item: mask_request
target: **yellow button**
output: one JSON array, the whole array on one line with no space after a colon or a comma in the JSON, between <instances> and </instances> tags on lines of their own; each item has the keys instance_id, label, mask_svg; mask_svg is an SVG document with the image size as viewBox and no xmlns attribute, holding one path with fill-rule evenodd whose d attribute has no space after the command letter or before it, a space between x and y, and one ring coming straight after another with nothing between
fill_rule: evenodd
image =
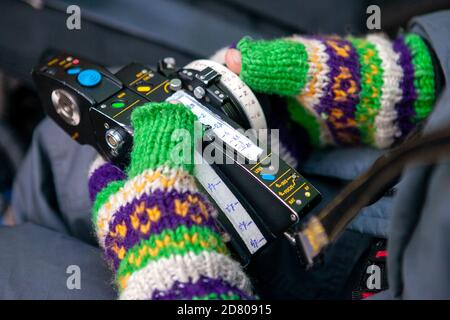
<instances>
[{"instance_id":1,"label":"yellow button","mask_svg":"<svg viewBox=\"0 0 450 320\"><path fill-rule=\"evenodd\" d=\"M138 92L147 92L151 90L150 86L138 86L137 89Z\"/></svg>"}]
</instances>

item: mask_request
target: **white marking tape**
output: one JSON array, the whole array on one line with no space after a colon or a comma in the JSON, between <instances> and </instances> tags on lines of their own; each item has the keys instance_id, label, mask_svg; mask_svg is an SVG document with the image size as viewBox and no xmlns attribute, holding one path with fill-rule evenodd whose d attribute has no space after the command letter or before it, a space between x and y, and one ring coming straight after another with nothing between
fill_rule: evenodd
<instances>
[{"instance_id":1,"label":"white marking tape","mask_svg":"<svg viewBox=\"0 0 450 320\"><path fill-rule=\"evenodd\" d=\"M253 254L260 248L268 242L249 214L227 186L221 179L210 165L200 159L201 155L197 152L195 152L196 163L194 171L195 176L203 187L209 194L222 211L227 217L245 244L248 250Z\"/></svg>"},{"instance_id":2,"label":"white marking tape","mask_svg":"<svg viewBox=\"0 0 450 320\"><path fill-rule=\"evenodd\" d=\"M246 158L253 161L257 161L259 155L261 155L264 151L248 138L244 135L222 120L205 107L192 96L182 90L175 93L166 100L169 101L173 101L175 100L181 103L191 110L198 118L198 119L202 124L210 126L216 135L229 146L236 150L240 154Z\"/></svg>"}]
</instances>

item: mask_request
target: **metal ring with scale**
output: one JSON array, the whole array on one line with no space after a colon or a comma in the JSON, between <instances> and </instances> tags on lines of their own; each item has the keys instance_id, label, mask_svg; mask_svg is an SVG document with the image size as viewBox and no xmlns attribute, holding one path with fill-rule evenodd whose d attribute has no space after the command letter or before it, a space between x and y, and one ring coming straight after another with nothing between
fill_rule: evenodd
<instances>
[{"instance_id":1,"label":"metal ring with scale","mask_svg":"<svg viewBox=\"0 0 450 320\"><path fill-rule=\"evenodd\" d=\"M191 69L199 71L209 67L221 74L220 83L232 94L234 99L237 101L244 112L250 124L251 128L258 130L259 129L267 129L267 122L262 108L257 98L248 86L234 73L224 66L214 61L204 59L200 59L191 62L184 67L186 69Z\"/></svg>"}]
</instances>

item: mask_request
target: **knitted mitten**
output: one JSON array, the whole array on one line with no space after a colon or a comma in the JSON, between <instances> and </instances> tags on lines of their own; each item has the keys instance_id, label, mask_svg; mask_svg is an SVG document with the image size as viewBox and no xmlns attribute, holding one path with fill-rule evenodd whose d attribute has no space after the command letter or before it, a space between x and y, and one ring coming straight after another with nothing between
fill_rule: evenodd
<instances>
[{"instance_id":1,"label":"knitted mitten","mask_svg":"<svg viewBox=\"0 0 450 320\"><path fill-rule=\"evenodd\" d=\"M252 297L250 282L237 262L231 259L216 227L213 215L214 209L204 196L198 192L192 173L192 162L178 163L172 159L172 153L180 140L176 129L183 129L193 137L195 115L182 105L163 103L150 103L135 110L132 115L132 123L134 130L134 145L126 178L122 171L109 163L95 162L89 182L90 197L94 200L93 209L93 221L100 245L104 250L107 261L115 272L121 299L247 299ZM191 141L190 149L191 155L186 155L192 159L195 142Z\"/></svg>"},{"instance_id":2,"label":"knitted mitten","mask_svg":"<svg viewBox=\"0 0 450 320\"><path fill-rule=\"evenodd\" d=\"M414 34L407 34L396 39L392 42L382 35L370 35L364 38L312 37L295 36L291 38L268 41L254 41L248 38L242 39L237 46L242 55L241 79L256 91L295 97L296 102L292 100L288 103L291 117L308 130L312 142L318 145L336 144L341 145L352 145L365 144L383 148L391 146L395 141L405 136L422 120L430 113L435 100L435 78L431 55L423 39Z\"/></svg>"}]
</instances>

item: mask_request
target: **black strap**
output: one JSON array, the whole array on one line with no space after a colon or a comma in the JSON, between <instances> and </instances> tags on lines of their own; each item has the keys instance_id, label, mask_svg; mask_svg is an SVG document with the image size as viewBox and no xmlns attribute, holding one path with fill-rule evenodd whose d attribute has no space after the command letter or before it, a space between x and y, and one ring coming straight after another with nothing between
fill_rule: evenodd
<instances>
[{"instance_id":1,"label":"black strap","mask_svg":"<svg viewBox=\"0 0 450 320\"><path fill-rule=\"evenodd\" d=\"M405 141L397 147L389 151L375 161L369 170L351 182L330 202L320 212L309 221L318 220L322 226L324 232L328 238L326 244L334 241L352 220L357 216L361 209L378 199L397 183L403 171L407 166L429 164L435 163L444 157L450 156L450 126L446 127L421 137L417 135ZM310 264L324 247L320 244L320 250L307 250L304 248L311 248L312 241L319 239L308 239L308 235L315 234L311 231L314 224L317 228L317 223L306 223L304 228L295 236L300 256L306 257ZM316 232L317 236L324 236Z\"/></svg>"}]
</instances>

